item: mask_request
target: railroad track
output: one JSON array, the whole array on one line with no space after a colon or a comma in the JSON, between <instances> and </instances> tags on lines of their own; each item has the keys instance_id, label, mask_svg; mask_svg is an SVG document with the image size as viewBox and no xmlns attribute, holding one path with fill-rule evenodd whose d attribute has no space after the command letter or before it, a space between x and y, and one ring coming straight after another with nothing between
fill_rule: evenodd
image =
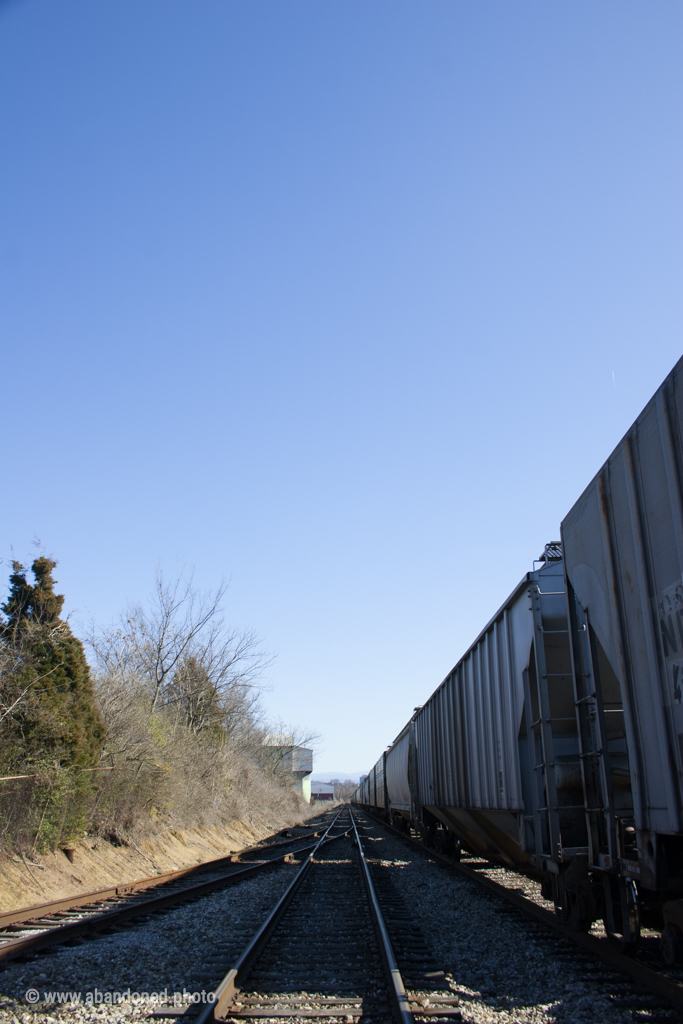
<instances>
[{"instance_id":1,"label":"railroad track","mask_svg":"<svg viewBox=\"0 0 683 1024\"><path fill-rule=\"evenodd\" d=\"M282 838L283 833L230 855L207 862L196 867L162 874L137 881L0 914L0 966L12 960L28 958L51 946L77 944L86 938L109 933L152 914L164 911L176 905L205 896L312 850L333 817L332 812L326 812L305 829L294 827Z\"/></svg>"},{"instance_id":2,"label":"railroad track","mask_svg":"<svg viewBox=\"0 0 683 1024\"><path fill-rule=\"evenodd\" d=\"M598 973L613 994L612 1004L632 1011L636 1016L632 1019L655 1024L683 1024L683 968L663 968L656 952L656 940L647 937L636 955L624 955L606 938L576 931L561 922L556 915L516 890L497 882L481 872L481 868L495 866L485 862L476 862L480 870L437 851L423 843L419 837L405 833L364 811L360 817L370 821L377 832L387 831L409 847L415 847L454 873L463 875L480 886L487 901L495 903L501 918L524 920L525 929L537 933L553 947L553 956L560 961L581 963L586 974ZM558 939L566 940L577 949L575 953L566 945L558 943ZM596 967L596 959L604 964Z\"/></svg>"},{"instance_id":3,"label":"railroad track","mask_svg":"<svg viewBox=\"0 0 683 1024\"><path fill-rule=\"evenodd\" d=\"M228 937L208 948L202 969L194 973L193 986L215 993L215 1001L203 1007L168 1007L157 1010L152 1016L189 1018L196 1024L219 1021L316 1019L354 1024L360 1022L412 1024L417 1021L446 1024L461 1017L457 995L452 991L447 977L435 964L426 938L412 921L409 909L388 881L377 884L375 868L366 853L352 812L342 809L301 865L299 871L245 948L234 949Z\"/></svg>"},{"instance_id":4,"label":"railroad track","mask_svg":"<svg viewBox=\"0 0 683 1024\"><path fill-rule=\"evenodd\" d=\"M100 1020L96 1008L59 1009L47 999L47 991L62 988L86 990L159 992L150 1005L124 1009L111 1020L181 1017L190 1024L211 1024L216 1021L292 1024L318 1020L323 1024L450 1023L460 1015L471 1024L488 1024L501 1010L501 1021L532 1023L557 1006L559 1018L599 1024L674 1024L681 1019L666 1001L592 954L516 906L508 889L502 901L497 888L448 878L432 849L420 849L376 820L357 812L355 829L347 809L338 815L314 850L295 852L295 863L233 891L156 918L136 930L73 950L63 949L24 965L8 964L4 990L9 1001L3 1021L36 1024L52 1012L69 1024ZM43 1016L26 1017L22 993L37 989L46 1002L33 1010ZM211 1003L209 993L217 993L219 1001Z\"/></svg>"}]
</instances>

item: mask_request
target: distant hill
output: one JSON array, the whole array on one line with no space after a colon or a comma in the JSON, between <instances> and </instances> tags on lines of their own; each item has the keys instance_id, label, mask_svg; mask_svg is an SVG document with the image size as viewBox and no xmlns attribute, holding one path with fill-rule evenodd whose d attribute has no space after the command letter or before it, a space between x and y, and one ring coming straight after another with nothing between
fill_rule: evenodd
<instances>
[{"instance_id":1,"label":"distant hill","mask_svg":"<svg viewBox=\"0 0 683 1024\"><path fill-rule=\"evenodd\" d=\"M314 771L310 780L328 783L331 779L335 779L342 781L350 780L356 783L360 782L360 776L366 774L366 772L320 772Z\"/></svg>"}]
</instances>

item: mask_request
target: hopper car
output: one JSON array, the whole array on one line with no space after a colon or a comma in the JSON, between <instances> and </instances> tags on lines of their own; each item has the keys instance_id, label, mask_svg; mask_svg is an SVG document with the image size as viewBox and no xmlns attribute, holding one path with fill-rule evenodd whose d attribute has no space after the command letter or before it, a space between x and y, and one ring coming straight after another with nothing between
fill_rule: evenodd
<instances>
[{"instance_id":1,"label":"hopper car","mask_svg":"<svg viewBox=\"0 0 683 1024\"><path fill-rule=\"evenodd\" d=\"M558 916L580 931L602 918L607 933L625 952L636 949L642 923L662 929L661 950L666 963L683 963L683 363L681 359L561 523L561 541L551 543L429 699L416 712L359 785L353 800L403 830L416 829L425 843L457 857L462 847L538 877Z\"/></svg>"}]
</instances>

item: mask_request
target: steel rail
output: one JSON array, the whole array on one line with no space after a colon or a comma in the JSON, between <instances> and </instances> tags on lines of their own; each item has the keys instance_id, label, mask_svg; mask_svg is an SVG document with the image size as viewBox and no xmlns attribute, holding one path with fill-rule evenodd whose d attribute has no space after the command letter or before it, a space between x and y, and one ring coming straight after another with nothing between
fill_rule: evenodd
<instances>
[{"instance_id":1,"label":"steel rail","mask_svg":"<svg viewBox=\"0 0 683 1024\"><path fill-rule=\"evenodd\" d=\"M514 891L433 849L420 841L409 836L364 809L365 814L380 826L392 832L406 842L419 848L453 872L459 873L506 900L528 915L534 917L564 938L580 946L668 1001L678 1010L683 1010L683 986L638 960L619 952L607 939L601 939L586 933L576 931L559 920L557 916L521 894Z\"/></svg>"},{"instance_id":2,"label":"steel rail","mask_svg":"<svg viewBox=\"0 0 683 1024\"><path fill-rule=\"evenodd\" d=\"M206 1024L210 1021L225 1021L227 1011L237 995L251 967L307 875L316 852L324 843L348 834L348 831L328 840L328 835L342 813L341 809L302 865L285 892L251 939L232 967L224 977L215 990L215 1001L204 1008L194 1020L194 1024Z\"/></svg>"},{"instance_id":3,"label":"steel rail","mask_svg":"<svg viewBox=\"0 0 683 1024\"><path fill-rule=\"evenodd\" d=\"M231 862L239 862L240 858L261 853L298 842L308 838L317 838L324 827L322 824L314 831L307 832L297 837L288 838L269 843L265 839L263 843L244 848L230 855Z\"/></svg>"},{"instance_id":4,"label":"steel rail","mask_svg":"<svg viewBox=\"0 0 683 1024\"><path fill-rule=\"evenodd\" d=\"M85 935L91 935L138 917L142 917L226 887L232 883L285 862L296 853L303 854L316 850L320 844L320 840L316 844L307 846L302 849L253 865L174 891L91 914L79 921L51 927L46 921L45 929L32 936L25 936L0 945L0 961L14 958L28 952L66 943Z\"/></svg>"},{"instance_id":5,"label":"steel rail","mask_svg":"<svg viewBox=\"0 0 683 1024\"><path fill-rule=\"evenodd\" d=\"M409 1005L408 998L400 971L396 959L391 941L377 897L367 861L355 820L353 810L350 810L354 833L354 841L357 846L364 880L373 917L380 941L380 946L382 957L390 982L391 993L398 1021L402 1024L415 1024L414 1017Z\"/></svg>"}]
</instances>

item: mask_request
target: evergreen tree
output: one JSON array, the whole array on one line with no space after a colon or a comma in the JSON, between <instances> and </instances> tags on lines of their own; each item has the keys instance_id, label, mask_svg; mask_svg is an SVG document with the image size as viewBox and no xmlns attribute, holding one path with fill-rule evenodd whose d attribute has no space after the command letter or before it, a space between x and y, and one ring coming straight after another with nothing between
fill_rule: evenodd
<instances>
[{"instance_id":1,"label":"evergreen tree","mask_svg":"<svg viewBox=\"0 0 683 1024\"><path fill-rule=\"evenodd\" d=\"M2 607L4 621L0 623L0 644L14 653L12 679L15 691L27 695L4 721L3 760L26 764L50 761L62 768L90 768L97 764L104 741L105 731L96 703L88 665L80 642L60 618L64 597L55 593L52 575L56 562L41 556L32 563L33 585L28 581L25 567L14 561L8 599Z\"/></svg>"},{"instance_id":2,"label":"evergreen tree","mask_svg":"<svg viewBox=\"0 0 683 1024\"><path fill-rule=\"evenodd\" d=\"M208 669L193 655L189 655L181 661L170 683L163 694L167 706L177 706L183 713L186 726L196 735L205 732L210 732L214 739L224 739L225 715L216 686L212 683Z\"/></svg>"}]
</instances>

